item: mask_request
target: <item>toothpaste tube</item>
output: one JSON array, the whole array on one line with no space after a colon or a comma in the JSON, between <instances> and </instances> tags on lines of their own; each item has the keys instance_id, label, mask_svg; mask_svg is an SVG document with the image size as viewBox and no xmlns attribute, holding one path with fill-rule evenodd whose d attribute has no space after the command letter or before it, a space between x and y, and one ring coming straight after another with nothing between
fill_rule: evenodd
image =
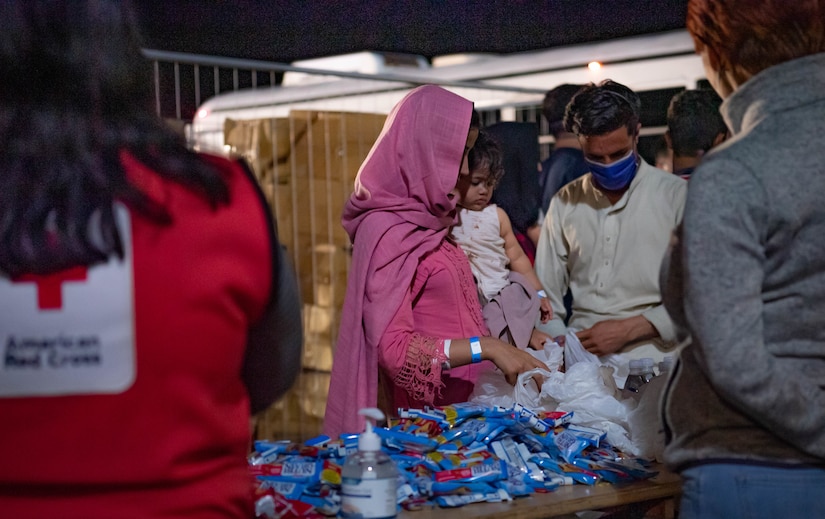
<instances>
[{"instance_id":1,"label":"toothpaste tube","mask_svg":"<svg viewBox=\"0 0 825 519\"><path fill-rule=\"evenodd\" d=\"M499 489L493 492L459 495L440 496L436 498L436 503L442 507L458 507L477 502L492 502L511 501L512 497L503 489Z\"/></svg>"},{"instance_id":2,"label":"toothpaste tube","mask_svg":"<svg viewBox=\"0 0 825 519\"><path fill-rule=\"evenodd\" d=\"M604 447L600 448L591 450L589 456L593 459L598 460L619 461L622 459L620 455L611 449Z\"/></svg>"},{"instance_id":3,"label":"toothpaste tube","mask_svg":"<svg viewBox=\"0 0 825 519\"><path fill-rule=\"evenodd\" d=\"M260 488L263 489L270 489L284 497L291 500L295 500L300 498L306 488L305 484L294 481L274 481L261 481Z\"/></svg>"},{"instance_id":4,"label":"toothpaste tube","mask_svg":"<svg viewBox=\"0 0 825 519\"><path fill-rule=\"evenodd\" d=\"M453 451L459 448L470 446L478 441L480 436L483 438L489 431L493 425L483 420L473 419L469 419L445 432L435 439L440 443L438 450L449 450Z\"/></svg>"},{"instance_id":5,"label":"toothpaste tube","mask_svg":"<svg viewBox=\"0 0 825 519\"><path fill-rule=\"evenodd\" d=\"M485 415L485 407L480 405L467 402L443 407L441 409L447 422L453 425L469 418L481 416Z\"/></svg>"},{"instance_id":6,"label":"toothpaste tube","mask_svg":"<svg viewBox=\"0 0 825 519\"><path fill-rule=\"evenodd\" d=\"M515 417L518 422L525 425L534 431L540 433L547 432L553 428L553 425L546 422L539 417L536 413L520 404L516 403L513 407L513 412Z\"/></svg>"},{"instance_id":7,"label":"toothpaste tube","mask_svg":"<svg viewBox=\"0 0 825 519\"><path fill-rule=\"evenodd\" d=\"M425 458L423 456L410 453L389 453L390 457L394 462L399 471L411 469L420 464L423 463Z\"/></svg>"},{"instance_id":8,"label":"toothpaste tube","mask_svg":"<svg viewBox=\"0 0 825 519\"><path fill-rule=\"evenodd\" d=\"M506 431L509 425L504 424L495 425L497 422L491 422L491 427L484 437L476 440L486 445L488 445ZM483 434L485 432L480 430L479 434Z\"/></svg>"},{"instance_id":9,"label":"toothpaste tube","mask_svg":"<svg viewBox=\"0 0 825 519\"><path fill-rule=\"evenodd\" d=\"M404 432L419 435L424 435L432 437L439 435L444 429L442 428L443 422L422 418L403 418L391 420L389 430Z\"/></svg>"},{"instance_id":10,"label":"toothpaste tube","mask_svg":"<svg viewBox=\"0 0 825 519\"><path fill-rule=\"evenodd\" d=\"M598 448L601 441L605 439L606 435L606 432L595 428L572 424L567 427L567 431L584 440L594 447Z\"/></svg>"},{"instance_id":11,"label":"toothpaste tube","mask_svg":"<svg viewBox=\"0 0 825 519\"><path fill-rule=\"evenodd\" d=\"M515 498L529 495L534 493L534 488L526 483L522 480L515 479L511 479L494 482L495 487L506 490L511 497Z\"/></svg>"},{"instance_id":12,"label":"toothpaste tube","mask_svg":"<svg viewBox=\"0 0 825 519\"><path fill-rule=\"evenodd\" d=\"M319 481L321 472L324 467L324 460L293 457L269 464L251 465L249 468L252 474L259 479L266 480L309 482Z\"/></svg>"},{"instance_id":13,"label":"toothpaste tube","mask_svg":"<svg viewBox=\"0 0 825 519\"><path fill-rule=\"evenodd\" d=\"M320 477L320 482L333 485L341 485L342 481L342 466L330 460L326 459L323 462Z\"/></svg>"},{"instance_id":14,"label":"toothpaste tube","mask_svg":"<svg viewBox=\"0 0 825 519\"><path fill-rule=\"evenodd\" d=\"M304 494L301 498L301 502L308 504L313 506L316 512L326 516L334 516L339 513L341 506L341 500L339 495L333 494L322 496L310 495Z\"/></svg>"},{"instance_id":15,"label":"toothpaste tube","mask_svg":"<svg viewBox=\"0 0 825 519\"><path fill-rule=\"evenodd\" d=\"M304 442L307 446L313 447L324 448L330 443L331 439L328 435L320 435L313 438L309 439Z\"/></svg>"},{"instance_id":16,"label":"toothpaste tube","mask_svg":"<svg viewBox=\"0 0 825 519\"><path fill-rule=\"evenodd\" d=\"M263 454L273 450L276 450L280 452L286 452L291 449L298 450L301 446L300 444L287 440L276 441L258 440L253 443L255 452L259 454Z\"/></svg>"},{"instance_id":17,"label":"toothpaste tube","mask_svg":"<svg viewBox=\"0 0 825 519\"><path fill-rule=\"evenodd\" d=\"M508 474L506 462L499 460L493 460L489 463L479 463L468 467L441 471L434 473L434 480L437 482L456 481L467 482L488 482L500 480L506 478Z\"/></svg>"},{"instance_id":18,"label":"toothpaste tube","mask_svg":"<svg viewBox=\"0 0 825 519\"><path fill-rule=\"evenodd\" d=\"M574 459L580 455L583 450L587 447L588 442L565 430L554 436L554 442L564 460L569 463Z\"/></svg>"},{"instance_id":19,"label":"toothpaste tube","mask_svg":"<svg viewBox=\"0 0 825 519\"><path fill-rule=\"evenodd\" d=\"M506 437L501 440L495 441L490 444L490 447L498 458L505 461L509 464L518 468L521 472L526 473L528 470L526 465L526 461L522 457L517 444L511 437Z\"/></svg>"},{"instance_id":20,"label":"toothpaste tube","mask_svg":"<svg viewBox=\"0 0 825 519\"><path fill-rule=\"evenodd\" d=\"M505 461L511 469L510 474L521 474L524 482L529 485L542 482L545 478L542 469L531 461L532 454L524 443L516 442L511 438L508 437L498 441L493 442L490 447L498 458Z\"/></svg>"},{"instance_id":21,"label":"toothpaste tube","mask_svg":"<svg viewBox=\"0 0 825 519\"><path fill-rule=\"evenodd\" d=\"M530 460L535 463L544 470L554 474L558 474L571 478L576 482L593 485L600 479L598 475L586 468L568 463L564 462L558 462L545 453L536 453Z\"/></svg>"},{"instance_id":22,"label":"toothpaste tube","mask_svg":"<svg viewBox=\"0 0 825 519\"><path fill-rule=\"evenodd\" d=\"M493 491L497 488L486 482L461 482L457 481L437 482L430 480L421 482L420 491L426 495L433 496L453 494L480 493L484 493Z\"/></svg>"},{"instance_id":23,"label":"toothpaste tube","mask_svg":"<svg viewBox=\"0 0 825 519\"><path fill-rule=\"evenodd\" d=\"M331 451L315 446L310 446L304 445L290 441L256 441L253 448L257 452L251 456L250 463L254 465L270 463L282 457L289 455L297 455L314 458L323 456L328 457L335 454Z\"/></svg>"},{"instance_id":24,"label":"toothpaste tube","mask_svg":"<svg viewBox=\"0 0 825 519\"><path fill-rule=\"evenodd\" d=\"M382 439L383 443L389 447L404 451L410 451L418 453L425 453L434 450L438 444L436 440L423 436L376 427L372 430Z\"/></svg>"},{"instance_id":25,"label":"toothpaste tube","mask_svg":"<svg viewBox=\"0 0 825 519\"><path fill-rule=\"evenodd\" d=\"M297 500L289 499L268 489L257 489L255 499L255 509L256 517L266 517L271 519L289 517L300 517L312 514L315 508L310 504Z\"/></svg>"},{"instance_id":26,"label":"toothpaste tube","mask_svg":"<svg viewBox=\"0 0 825 519\"><path fill-rule=\"evenodd\" d=\"M483 416L488 419L513 419L513 412L512 408L507 408L500 406L496 405L485 409Z\"/></svg>"},{"instance_id":27,"label":"toothpaste tube","mask_svg":"<svg viewBox=\"0 0 825 519\"><path fill-rule=\"evenodd\" d=\"M541 419L554 427L558 427L570 423L574 415L572 411L568 412L562 411L554 411L550 412L542 412L537 414Z\"/></svg>"},{"instance_id":28,"label":"toothpaste tube","mask_svg":"<svg viewBox=\"0 0 825 519\"><path fill-rule=\"evenodd\" d=\"M573 461L572 465L598 475L602 479L612 484L623 483L629 482L633 480L628 474L605 466L599 462L594 460L580 458Z\"/></svg>"},{"instance_id":29,"label":"toothpaste tube","mask_svg":"<svg viewBox=\"0 0 825 519\"><path fill-rule=\"evenodd\" d=\"M399 415L401 418L420 419L435 421L443 429L447 429L451 426L446 420L442 412L436 410L406 409L399 409Z\"/></svg>"},{"instance_id":30,"label":"toothpaste tube","mask_svg":"<svg viewBox=\"0 0 825 519\"><path fill-rule=\"evenodd\" d=\"M414 486L410 484L405 482L405 483L398 485L396 493L397 495L396 500L397 504L400 504L407 500L416 498L421 496L419 491Z\"/></svg>"},{"instance_id":31,"label":"toothpaste tube","mask_svg":"<svg viewBox=\"0 0 825 519\"><path fill-rule=\"evenodd\" d=\"M626 474L630 477L634 479L640 480L652 478L658 474L658 471L652 470L644 466L637 460L624 459L619 461L599 460L599 464L603 466Z\"/></svg>"},{"instance_id":32,"label":"toothpaste tube","mask_svg":"<svg viewBox=\"0 0 825 519\"><path fill-rule=\"evenodd\" d=\"M485 462L494 455L485 447L463 450L453 453L449 453L436 451L428 454L426 458L438 464L440 468L446 470L458 468L467 467L480 462Z\"/></svg>"}]
</instances>

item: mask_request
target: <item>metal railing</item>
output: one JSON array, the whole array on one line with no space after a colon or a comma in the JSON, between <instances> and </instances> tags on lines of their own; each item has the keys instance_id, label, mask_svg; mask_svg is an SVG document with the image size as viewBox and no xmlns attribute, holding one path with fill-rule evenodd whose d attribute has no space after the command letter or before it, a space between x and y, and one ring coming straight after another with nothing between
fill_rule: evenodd
<instances>
[{"instance_id":1,"label":"metal railing","mask_svg":"<svg viewBox=\"0 0 825 519\"><path fill-rule=\"evenodd\" d=\"M199 105L209 97L225 92L262 86L277 87L282 73L291 72L376 81L403 82L415 86L431 83L432 79L411 74L369 74L302 67L284 63L144 49L141 53L153 63L156 110L159 116L169 118L168 108L164 103L166 90L174 90L174 119L190 121ZM475 81L439 80L438 84L448 87L463 87L535 94L543 94L545 90L497 85ZM211 76L211 94L204 96L204 85L210 83L206 76ZM183 85L183 78L191 73L191 85ZM164 81L170 74L173 87L166 86ZM193 101L192 105L186 104L186 100Z\"/></svg>"},{"instance_id":2,"label":"metal railing","mask_svg":"<svg viewBox=\"0 0 825 519\"><path fill-rule=\"evenodd\" d=\"M198 106L206 99L224 92L263 86L276 86L279 80L278 75L283 69L283 64L176 52L142 49L143 55L152 62L156 112L161 117L187 121L191 121Z\"/></svg>"}]
</instances>

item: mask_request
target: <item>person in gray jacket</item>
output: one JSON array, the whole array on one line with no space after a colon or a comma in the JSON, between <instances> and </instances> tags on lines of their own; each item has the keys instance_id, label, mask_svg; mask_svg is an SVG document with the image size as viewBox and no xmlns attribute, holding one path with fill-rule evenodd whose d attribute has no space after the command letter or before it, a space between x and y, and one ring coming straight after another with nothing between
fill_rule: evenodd
<instances>
[{"instance_id":1,"label":"person in gray jacket","mask_svg":"<svg viewBox=\"0 0 825 519\"><path fill-rule=\"evenodd\" d=\"M822 132L825 122L825 3L813 0L764 0L756 10L748 0L689 0L687 26L704 61L709 81L724 100L721 111L733 136L711 151L691 176L681 235L674 243L665 276L665 304L676 322L682 320L693 341L682 351L665 395L666 463L684 477L680 518L743 517L825 517L825 399L825 149Z\"/></svg>"}]
</instances>

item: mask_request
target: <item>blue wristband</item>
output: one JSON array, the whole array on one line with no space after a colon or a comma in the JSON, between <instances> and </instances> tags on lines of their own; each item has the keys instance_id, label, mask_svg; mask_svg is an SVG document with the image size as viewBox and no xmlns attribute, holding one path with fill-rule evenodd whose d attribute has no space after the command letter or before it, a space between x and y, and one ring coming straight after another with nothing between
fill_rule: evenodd
<instances>
[{"instance_id":1,"label":"blue wristband","mask_svg":"<svg viewBox=\"0 0 825 519\"><path fill-rule=\"evenodd\" d=\"M482 351L480 342L479 337L471 337L469 340L470 344L472 359L472 363L477 363L482 361L481 355Z\"/></svg>"}]
</instances>

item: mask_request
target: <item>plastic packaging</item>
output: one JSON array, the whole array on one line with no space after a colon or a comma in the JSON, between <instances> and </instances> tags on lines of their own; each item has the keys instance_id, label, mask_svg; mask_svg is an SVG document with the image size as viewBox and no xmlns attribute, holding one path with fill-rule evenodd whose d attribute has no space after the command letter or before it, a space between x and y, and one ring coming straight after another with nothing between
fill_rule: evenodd
<instances>
[{"instance_id":1,"label":"plastic packaging","mask_svg":"<svg viewBox=\"0 0 825 519\"><path fill-rule=\"evenodd\" d=\"M659 371L659 376L666 376L672 369L674 362L673 356L665 356L662 360L658 365Z\"/></svg>"},{"instance_id":2,"label":"plastic packaging","mask_svg":"<svg viewBox=\"0 0 825 519\"><path fill-rule=\"evenodd\" d=\"M642 374L647 382L650 382L656 375L654 370L655 362L653 358L643 358L640 359L642 366Z\"/></svg>"},{"instance_id":3,"label":"plastic packaging","mask_svg":"<svg viewBox=\"0 0 825 519\"><path fill-rule=\"evenodd\" d=\"M362 409L359 413L367 417L366 430L359 436L357 452L348 456L342 470L342 498L341 515L346 518L377 519L395 517L397 513L397 496L398 472L392 459L381 449L381 439L375 432L369 419L380 420L385 417L380 410L373 408Z\"/></svg>"},{"instance_id":4,"label":"plastic packaging","mask_svg":"<svg viewBox=\"0 0 825 519\"><path fill-rule=\"evenodd\" d=\"M655 375L653 370L654 362L653 358L631 359L629 365L629 374L625 382L622 394L624 398L638 398L644 387Z\"/></svg>"}]
</instances>

